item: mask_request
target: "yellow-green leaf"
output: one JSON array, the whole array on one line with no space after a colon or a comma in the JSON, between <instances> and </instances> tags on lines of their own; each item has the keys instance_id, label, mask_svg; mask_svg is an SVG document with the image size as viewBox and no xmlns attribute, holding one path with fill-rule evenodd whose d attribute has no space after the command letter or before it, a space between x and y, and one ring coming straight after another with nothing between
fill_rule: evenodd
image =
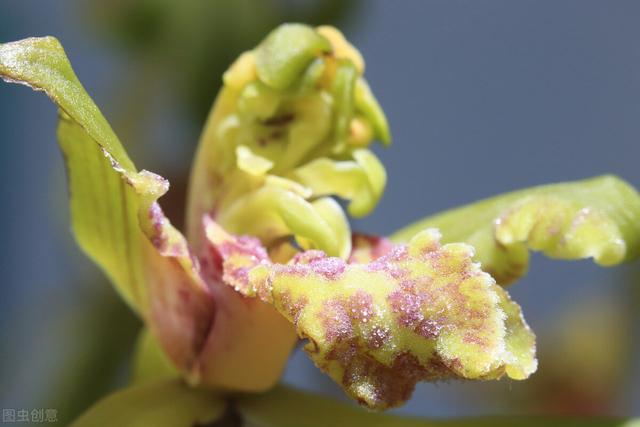
<instances>
[{"instance_id":1,"label":"yellow-green leaf","mask_svg":"<svg viewBox=\"0 0 640 427\"><path fill-rule=\"evenodd\" d=\"M21 83L45 92L60 108L58 138L67 168L73 229L79 245L106 273L125 300L144 318L171 358L183 370L188 371L195 360L209 328L213 314L213 301L197 272L184 238L169 222L156 201L168 188L168 182L164 178L147 171L138 172L106 120L77 79L61 46L54 37L28 39L0 45L0 77L10 82Z\"/></svg>"},{"instance_id":2,"label":"yellow-green leaf","mask_svg":"<svg viewBox=\"0 0 640 427\"><path fill-rule=\"evenodd\" d=\"M236 401L236 406L246 424L255 427L315 427L338 426L361 427L526 427L640 427L640 420L617 418L586 418L527 416L495 416L454 419L422 419L396 416L371 412L324 397L281 386L264 394L240 396Z\"/></svg>"},{"instance_id":3,"label":"yellow-green leaf","mask_svg":"<svg viewBox=\"0 0 640 427\"><path fill-rule=\"evenodd\" d=\"M226 406L224 399L219 395L213 392L191 388L177 380L172 381L152 383L133 387L119 391L102 399L80 416L71 426L76 427L109 427L113 426L126 427L192 427L198 425L208 425L223 416Z\"/></svg>"},{"instance_id":4,"label":"yellow-green leaf","mask_svg":"<svg viewBox=\"0 0 640 427\"><path fill-rule=\"evenodd\" d=\"M483 269L491 274L500 284L508 284L525 274L528 268L529 250L540 251L551 258L568 259L593 258L598 265L609 266L633 259L640 255L640 194L630 185L616 176L603 176L587 180L536 187L498 196L426 218L395 233L391 238L398 242L405 241L418 230L428 227L435 227L441 230L444 242L463 241L476 247L476 259L481 262Z\"/></svg>"}]
</instances>

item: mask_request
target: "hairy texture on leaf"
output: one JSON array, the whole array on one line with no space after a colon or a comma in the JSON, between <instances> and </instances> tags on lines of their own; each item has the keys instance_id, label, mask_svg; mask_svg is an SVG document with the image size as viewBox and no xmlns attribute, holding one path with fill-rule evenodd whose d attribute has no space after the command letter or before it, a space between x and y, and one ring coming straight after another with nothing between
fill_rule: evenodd
<instances>
[{"instance_id":1,"label":"hairy texture on leaf","mask_svg":"<svg viewBox=\"0 0 640 427\"><path fill-rule=\"evenodd\" d=\"M66 163L71 201L71 213L74 232L80 246L104 270L124 298L147 322L175 364L183 370L189 370L196 359L210 326L213 312L213 301L197 272L184 239L169 223L156 201L168 188L168 182L161 177L147 171L137 172L118 139L98 109L77 79L58 41L50 37L29 39L0 45L0 76L7 81L21 83L45 92L60 108L58 138Z\"/></svg>"},{"instance_id":2,"label":"hairy texture on leaf","mask_svg":"<svg viewBox=\"0 0 640 427\"><path fill-rule=\"evenodd\" d=\"M513 192L455 209L424 219L401 230L392 236L392 240L399 242L407 241L415 232L426 227L436 227L441 230L444 242L462 241L473 245L476 249L476 258L482 265L502 286L511 283L526 273L529 260L528 250L540 251L551 258L570 259L593 258L597 264L605 266L613 265L636 258L640 255L640 196L634 188L619 178L612 176L604 176L581 181L543 186Z\"/></svg>"},{"instance_id":3,"label":"hairy texture on leaf","mask_svg":"<svg viewBox=\"0 0 640 427\"><path fill-rule=\"evenodd\" d=\"M89 409L73 423L71 427L105 427L109 426L130 427L188 427L210 425L224 415L226 404L221 396L212 392L194 389L177 380L162 382L158 382L136 386L119 391L104 398Z\"/></svg>"},{"instance_id":4,"label":"hairy texture on leaf","mask_svg":"<svg viewBox=\"0 0 640 427\"><path fill-rule=\"evenodd\" d=\"M407 246L389 247L371 238L356 238L361 258L369 254L371 262L360 264L349 263L316 250L298 253L288 265L272 264L256 239L232 236L213 222L208 227L211 245L221 254L223 271L230 276L226 282L247 296L256 296L271 304L295 326L299 336L309 341L305 349L317 366L328 374L359 402L377 410L398 406L410 397L416 382L454 378L477 379L494 379L506 374L513 379L525 379L536 369L534 336L522 318L519 308L499 286L471 260L472 248L463 244L440 245L437 230L427 230L415 236Z\"/></svg>"}]
</instances>

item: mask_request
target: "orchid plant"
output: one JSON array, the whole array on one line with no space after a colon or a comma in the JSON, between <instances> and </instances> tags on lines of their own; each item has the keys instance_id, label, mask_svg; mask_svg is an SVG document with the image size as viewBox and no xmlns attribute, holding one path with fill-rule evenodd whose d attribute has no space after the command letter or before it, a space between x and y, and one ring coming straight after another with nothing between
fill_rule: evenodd
<instances>
[{"instance_id":1,"label":"orchid plant","mask_svg":"<svg viewBox=\"0 0 640 427\"><path fill-rule=\"evenodd\" d=\"M53 37L33 38L0 45L0 77L45 92L59 108L58 140L67 166L73 229L79 245L103 269L125 302L145 321L134 360L132 386L102 400L77 420L75 426L122 425L190 426L197 425L304 426L338 425L429 426L441 423L376 414L276 385L298 339L313 362L361 405L376 412L404 404L419 381L525 379L536 371L535 336L505 288L526 273L530 249L561 260L589 258L606 267L634 259L640 254L640 194L631 186L614 175L538 187L506 194L426 218L388 237L353 233L346 215L359 218L373 211L387 182L384 166L368 147L376 140L387 146L392 142L385 116L364 77L365 66L362 56L335 28L285 24L272 31L256 48L241 55L222 77L224 83L207 121L192 170L185 237L168 221L157 201L169 188L169 183L159 175L135 167L111 127L78 81L59 42ZM442 424L556 425L558 421L535 418L485 418ZM625 420L599 420L592 425L616 425Z\"/></svg>"}]
</instances>

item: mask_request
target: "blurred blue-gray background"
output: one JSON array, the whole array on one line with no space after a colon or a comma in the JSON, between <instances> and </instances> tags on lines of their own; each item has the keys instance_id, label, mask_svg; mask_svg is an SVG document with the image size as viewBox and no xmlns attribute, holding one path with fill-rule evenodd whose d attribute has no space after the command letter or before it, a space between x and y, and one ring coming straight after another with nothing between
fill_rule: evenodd
<instances>
[{"instance_id":1,"label":"blurred blue-gray background","mask_svg":"<svg viewBox=\"0 0 640 427\"><path fill-rule=\"evenodd\" d=\"M377 150L388 170L390 183L377 211L355 224L358 229L384 234L431 213L502 192L533 185L614 173L640 188L640 1L573 0L308 1L191 0L75 1L3 0L0 6L0 42L49 34L61 39L81 81L119 133L136 164L172 179L173 189L167 200L169 214L180 224L185 178L204 115L216 92L224 68L241 50L253 47L270 28L285 20L337 24L362 52L367 62L367 78L388 116L394 138L392 148ZM125 383L130 350L139 324L118 300L100 273L77 249L70 234L63 164L55 142L56 111L48 99L21 86L0 85L0 168L2 255L0 259L0 408L59 408L60 419L68 419L98 396ZM401 413L436 416L506 413L640 414L639 276L637 263L605 271L588 262L556 262L534 255L530 275L510 289L539 338L540 371L528 382L423 384ZM341 395L336 386L314 369L303 354L295 353L284 380L311 390Z\"/></svg>"}]
</instances>

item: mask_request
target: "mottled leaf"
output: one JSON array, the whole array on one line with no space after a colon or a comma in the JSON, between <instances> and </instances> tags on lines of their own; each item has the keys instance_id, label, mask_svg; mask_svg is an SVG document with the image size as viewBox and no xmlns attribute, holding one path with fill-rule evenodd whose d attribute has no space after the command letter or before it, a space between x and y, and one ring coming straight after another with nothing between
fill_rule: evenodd
<instances>
[{"instance_id":1,"label":"mottled leaf","mask_svg":"<svg viewBox=\"0 0 640 427\"><path fill-rule=\"evenodd\" d=\"M271 304L295 326L299 336L308 340L305 349L317 366L342 386L355 399L371 408L382 409L399 405L410 397L416 382L424 380L433 381L453 378L476 379L495 379L505 374L515 379L525 379L536 369L534 336L524 321L519 308L499 286L471 260L472 248L464 244L439 245L437 230L427 230L415 236L408 245L388 248L372 239L356 240L360 259L370 257L370 263L349 263L316 250L301 252L288 264L273 264L257 239L231 236L211 221L207 228L210 242L220 256L227 283L246 296L256 296Z\"/></svg>"},{"instance_id":2,"label":"mottled leaf","mask_svg":"<svg viewBox=\"0 0 640 427\"><path fill-rule=\"evenodd\" d=\"M513 192L455 209L424 219L397 232L391 238L396 242L406 241L417 231L426 227L435 227L441 230L444 242L463 241L476 247L476 259L480 261L484 270L490 272L501 285L511 283L527 272L530 250L540 251L551 258L570 259L593 258L598 265L609 266L636 258L640 253L640 196L632 186L619 178L612 176L603 176L587 180L542 186Z\"/></svg>"},{"instance_id":3,"label":"mottled leaf","mask_svg":"<svg viewBox=\"0 0 640 427\"><path fill-rule=\"evenodd\" d=\"M98 402L71 424L72 427L105 427L109 426L130 427L191 427L199 425L208 425L223 416L226 407L226 403L221 396L213 392L194 389L177 380L172 381L151 383L133 387L120 391L106 397Z\"/></svg>"}]
</instances>

